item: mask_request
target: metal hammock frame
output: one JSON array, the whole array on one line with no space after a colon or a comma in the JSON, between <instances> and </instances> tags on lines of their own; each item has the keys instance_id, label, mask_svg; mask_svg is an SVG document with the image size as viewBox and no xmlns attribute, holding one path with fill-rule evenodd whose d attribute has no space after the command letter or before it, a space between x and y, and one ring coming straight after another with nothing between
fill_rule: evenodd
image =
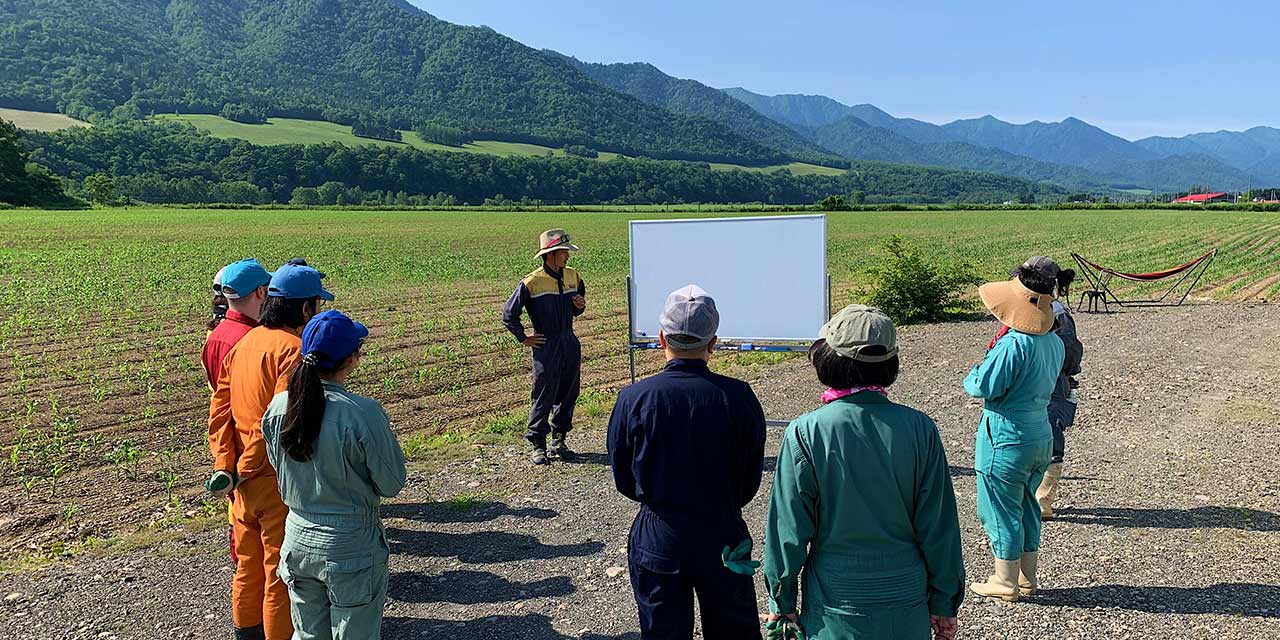
<instances>
[{"instance_id":1,"label":"metal hammock frame","mask_svg":"<svg viewBox=\"0 0 1280 640\"><path fill-rule=\"evenodd\" d=\"M1105 310L1109 312L1109 302L1122 307L1136 307L1181 306L1198 284L1215 258L1217 251L1216 247L1190 262L1166 270L1149 273L1128 273L1108 268L1087 259L1077 253L1071 254L1091 288L1080 292L1079 301L1076 306L1077 311L1088 298L1091 311L1096 311L1097 300L1101 300ZM1121 299L1111 288L1111 281L1116 278L1132 282L1146 283L1178 278L1174 284L1157 297L1142 299ZM1183 287L1190 280L1190 284Z\"/></svg>"}]
</instances>

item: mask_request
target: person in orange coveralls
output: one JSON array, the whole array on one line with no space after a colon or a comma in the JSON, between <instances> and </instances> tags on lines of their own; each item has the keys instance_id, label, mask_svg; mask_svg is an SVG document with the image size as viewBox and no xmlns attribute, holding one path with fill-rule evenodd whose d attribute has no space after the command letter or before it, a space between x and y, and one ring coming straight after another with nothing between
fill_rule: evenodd
<instances>
[{"instance_id":1,"label":"person in orange coveralls","mask_svg":"<svg viewBox=\"0 0 1280 640\"><path fill-rule=\"evenodd\" d=\"M275 471L267 460L260 421L273 395L286 390L290 372L301 357L301 331L325 301L335 299L321 282L325 275L309 266L285 264L272 275L259 326L248 332L227 354L210 407L208 436L215 472L208 485L215 495L234 491L233 518L238 561L232 588L232 614L236 640L286 640L293 635L287 587L277 574L288 509L280 498Z\"/></svg>"}]
</instances>

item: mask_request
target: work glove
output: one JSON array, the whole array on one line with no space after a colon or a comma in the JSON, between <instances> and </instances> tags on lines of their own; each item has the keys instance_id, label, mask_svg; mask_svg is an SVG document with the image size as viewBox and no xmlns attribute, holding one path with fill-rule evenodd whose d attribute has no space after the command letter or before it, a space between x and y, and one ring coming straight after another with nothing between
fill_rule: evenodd
<instances>
[{"instance_id":1,"label":"work glove","mask_svg":"<svg viewBox=\"0 0 1280 640\"><path fill-rule=\"evenodd\" d=\"M761 562L751 560L752 540L748 537L731 550L729 546L725 546L722 552L722 561L725 567L735 573L748 576L752 576L759 567Z\"/></svg>"},{"instance_id":2,"label":"work glove","mask_svg":"<svg viewBox=\"0 0 1280 640\"><path fill-rule=\"evenodd\" d=\"M765 624L766 640L805 640L805 635L802 629L796 624L785 618L770 621Z\"/></svg>"},{"instance_id":3,"label":"work glove","mask_svg":"<svg viewBox=\"0 0 1280 640\"><path fill-rule=\"evenodd\" d=\"M222 498L227 496L238 485L239 479L233 472L219 470L214 472L206 482L204 487L216 498Z\"/></svg>"}]
</instances>

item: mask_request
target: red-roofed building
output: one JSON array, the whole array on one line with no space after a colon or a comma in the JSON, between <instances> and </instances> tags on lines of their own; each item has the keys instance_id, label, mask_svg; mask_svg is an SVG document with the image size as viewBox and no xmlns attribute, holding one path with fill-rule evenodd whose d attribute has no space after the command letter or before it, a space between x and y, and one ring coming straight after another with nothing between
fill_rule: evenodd
<instances>
[{"instance_id":1,"label":"red-roofed building","mask_svg":"<svg viewBox=\"0 0 1280 640\"><path fill-rule=\"evenodd\" d=\"M1229 194L1222 192L1214 192L1216 193L1193 194L1173 200L1172 202L1176 204L1199 204L1222 203L1229 203L1233 202L1233 198Z\"/></svg>"}]
</instances>

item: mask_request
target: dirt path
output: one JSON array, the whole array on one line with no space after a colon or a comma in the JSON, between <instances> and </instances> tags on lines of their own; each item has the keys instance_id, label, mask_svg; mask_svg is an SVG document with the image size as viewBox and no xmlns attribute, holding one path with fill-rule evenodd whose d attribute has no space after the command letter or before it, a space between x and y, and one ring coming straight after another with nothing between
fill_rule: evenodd
<instances>
[{"instance_id":1,"label":"dirt path","mask_svg":"<svg viewBox=\"0 0 1280 640\"><path fill-rule=\"evenodd\" d=\"M1061 517L1046 526L1041 595L1012 606L967 600L961 612L962 638L1255 638L1280 628L1280 489L1274 458L1280 434L1280 407L1272 391L1280 380L1280 306L1209 305L1078 318L1087 351L1079 423L1069 434ZM625 572L625 538L635 508L613 490L599 427L581 431L577 441L586 455L581 463L531 471L515 446L477 448L473 459L453 463L439 473L413 475L408 490L383 512L394 553L384 638L412 638L439 634L456 640L489 639L636 638L635 610ZM229 638L227 588L231 572L220 531L194 534L156 548L74 561L34 573L0 577L0 595L21 594L0 605L0 629L28 638ZM933 415L942 429L955 480L970 578L989 571L984 538L974 516L973 429L980 406L964 397L958 383L994 328L989 322L910 328L902 334L904 372L892 395ZM763 371L755 385L771 417L792 417L815 404L817 386L804 362L792 362ZM762 532L769 478L745 516L758 540ZM780 431L774 430L768 455L775 454Z\"/></svg>"}]
</instances>

